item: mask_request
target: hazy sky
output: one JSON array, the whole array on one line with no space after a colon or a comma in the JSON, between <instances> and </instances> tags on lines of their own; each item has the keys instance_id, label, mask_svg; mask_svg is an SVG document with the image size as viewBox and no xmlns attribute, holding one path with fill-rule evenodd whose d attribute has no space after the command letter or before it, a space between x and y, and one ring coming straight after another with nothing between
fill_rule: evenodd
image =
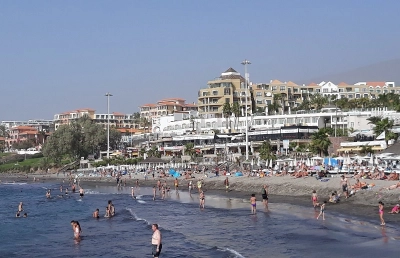
<instances>
[{"instance_id":1,"label":"hazy sky","mask_svg":"<svg viewBox=\"0 0 400 258\"><path fill-rule=\"evenodd\" d=\"M232 67L243 74L244 67L239 63L246 58L253 62L249 67L250 79L254 82L267 82L272 79L279 79L283 81L310 78L326 74L330 74L381 61L400 57L399 46L400 39L399 20L400 1L340 0L331 1L307 0L277 1L257 0L249 1L220 0L196 1L183 0L109 1L27 1L0 0L0 120L52 119L54 114L79 108L89 107L105 113L107 109L105 93L109 91L113 94L110 111L129 113L138 112L138 106L167 97L182 97L190 102L197 101L197 91L226 69Z\"/></svg>"}]
</instances>

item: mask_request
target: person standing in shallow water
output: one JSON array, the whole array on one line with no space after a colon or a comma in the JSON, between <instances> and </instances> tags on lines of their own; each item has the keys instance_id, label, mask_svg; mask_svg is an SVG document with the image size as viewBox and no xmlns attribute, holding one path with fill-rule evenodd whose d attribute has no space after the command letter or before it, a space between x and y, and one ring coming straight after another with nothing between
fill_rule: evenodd
<instances>
[{"instance_id":1,"label":"person standing in shallow water","mask_svg":"<svg viewBox=\"0 0 400 258\"><path fill-rule=\"evenodd\" d=\"M250 199L251 207L251 213L254 214L256 213L256 199L255 194L252 194Z\"/></svg>"},{"instance_id":2,"label":"person standing in shallow water","mask_svg":"<svg viewBox=\"0 0 400 258\"><path fill-rule=\"evenodd\" d=\"M381 223L381 226L384 226L385 224L384 217L383 219L384 210L383 212L384 208L384 203L380 201L378 206L379 210L379 214Z\"/></svg>"},{"instance_id":3,"label":"person standing in shallow water","mask_svg":"<svg viewBox=\"0 0 400 258\"><path fill-rule=\"evenodd\" d=\"M199 197L200 204L200 208L203 209L205 208L205 195L203 191L201 191Z\"/></svg>"},{"instance_id":4,"label":"person standing in shallow water","mask_svg":"<svg viewBox=\"0 0 400 258\"><path fill-rule=\"evenodd\" d=\"M152 229L153 233L152 238L151 244L152 242L152 252L154 258L159 257L162 249L162 239L161 232L160 232L158 224L152 224Z\"/></svg>"},{"instance_id":5,"label":"person standing in shallow water","mask_svg":"<svg viewBox=\"0 0 400 258\"><path fill-rule=\"evenodd\" d=\"M229 190L229 181L228 177L226 177L224 183L226 190L227 193Z\"/></svg>"},{"instance_id":6,"label":"person standing in shallow water","mask_svg":"<svg viewBox=\"0 0 400 258\"><path fill-rule=\"evenodd\" d=\"M266 185L264 185L262 191L262 196L264 207L267 211L268 209L268 186Z\"/></svg>"}]
</instances>

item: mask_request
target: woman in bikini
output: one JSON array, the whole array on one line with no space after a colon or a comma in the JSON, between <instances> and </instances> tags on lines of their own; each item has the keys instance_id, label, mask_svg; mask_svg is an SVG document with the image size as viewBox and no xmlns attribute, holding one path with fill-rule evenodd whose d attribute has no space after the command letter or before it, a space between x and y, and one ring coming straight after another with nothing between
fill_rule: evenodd
<instances>
[{"instance_id":1,"label":"woman in bikini","mask_svg":"<svg viewBox=\"0 0 400 258\"><path fill-rule=\"evenodd\" d=\"M203 191L201 191L200 194L199 198L200 202L200 208L204 209L205 205L205 196Z\"/></svg>"}]
</instances>

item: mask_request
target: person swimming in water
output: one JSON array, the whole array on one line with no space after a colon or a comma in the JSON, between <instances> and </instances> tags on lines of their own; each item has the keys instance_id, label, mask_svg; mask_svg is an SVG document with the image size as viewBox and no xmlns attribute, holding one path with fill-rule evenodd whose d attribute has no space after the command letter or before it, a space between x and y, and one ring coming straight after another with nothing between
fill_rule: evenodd
<instances>
[{"instance_id":1,"label":"person swimming in water","mask_svg":"<svg viewBox=\"0 0 400 258\"><path fill-rule=\"evenodd\" d=\"M23 202L20 202L18 207L18 211L21 212L23 211Z\"/></svg>"},{"instance_id":2,"label":"person swimming in water","mask_svg":"<svg viewBox=\"0 0 400 258\"><path fill-rule=\"evenodd\" d=\"M100 218L99 213L99 209L96 209L93 213L93 218L97 218L96 219Z\"/></svg>"},{"instance_id":3,"label":"person swimming in water","mask_svg":"<svg viewBox=\"0 0 400 258\"><path fill-rule=\"evenodd\" d=\"M18 210L15 217L19 218L20 216L20 212Z\"/></svg>"},{"instance_id":4,"label":"person swimming in water","mask_svg":"<svg viewBox=\"0 0 400 258\"><path fill-rule=\"evenodd\" d=\"M46 196L48 199L51 198L51 190L50 189L46 192Z\"/></svg>"}]
</instances>

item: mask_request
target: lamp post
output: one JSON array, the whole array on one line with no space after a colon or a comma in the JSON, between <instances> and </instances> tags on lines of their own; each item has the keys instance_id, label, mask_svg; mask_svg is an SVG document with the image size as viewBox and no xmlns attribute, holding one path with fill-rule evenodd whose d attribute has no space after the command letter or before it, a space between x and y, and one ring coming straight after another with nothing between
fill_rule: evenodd
<instances>
[{"instance_id":1,"label":"lamp post","mask_svg":"<svg viewBox=\"0 0 400 258\"><path fill-rule=\"evenodd\" d=\"M246 118L245 124L246 128L245 130L246 148L246 161L247 161L249 157L248 144L248 113L247 109L248 93L248 80L247 65L252 64L246 59L240 64L244 65L245 71L245 90L246 88L245 95L246 99L245 110L245 120Z\"/></svg>"},{"instance_id":2,"label":"lamp post","mask_svg":"<svg viewBox=\"0 0 400 258\"><path fill-rule=\"evenodd\" d=\"M109 159L109 155L110 141L110 121L109 100L110 97L114 95L111 95L113 94L107 93L105 95L107 98L107 159Z\"/></svg>"}]
</instances>

